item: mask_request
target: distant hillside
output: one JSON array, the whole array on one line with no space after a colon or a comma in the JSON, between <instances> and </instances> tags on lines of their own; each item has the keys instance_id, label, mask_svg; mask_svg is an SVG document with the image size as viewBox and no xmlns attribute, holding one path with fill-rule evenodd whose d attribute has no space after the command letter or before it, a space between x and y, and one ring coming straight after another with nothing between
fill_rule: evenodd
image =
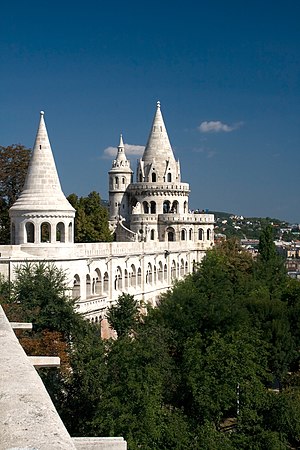
<instances>
[{"instance_id":1,"label":"distant hillside","mask_svg":"<svg viewBox=\"0 0 300 450\"><path fill-rule=\"evenodd\" d=\"M299 228L294 227L287 222L274 218L247 217L236 215L232 213L213 211L209 211L215 215L215 233L218 234L218 233L226 235L226 237L235 237L239 239L259 239L261 231L266 225L271 224L274 230L274 239L280 239L287 241L299 240L300 238Z\"/></svg>"}]
</instances>

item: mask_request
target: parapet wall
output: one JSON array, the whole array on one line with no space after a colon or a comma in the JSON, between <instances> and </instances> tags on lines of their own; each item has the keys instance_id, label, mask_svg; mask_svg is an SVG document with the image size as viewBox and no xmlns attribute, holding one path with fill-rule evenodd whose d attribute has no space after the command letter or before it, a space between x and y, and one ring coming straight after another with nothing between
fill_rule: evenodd
<instances>
[{"instance_id":1,"label":"parapet wall","mask_svg":"<svg viewBox=\"0 0 300 450\"><path fill-rule=\"evenodd\" d=\"M123 438L71 438L59 416L45 387L37 372L22 348L11 327L1 306L0 307L0 438L0 450L25 449L48 450L73 450L77 449L94 450L126 450L127 446Z\"/></svg>"}]
</instances>

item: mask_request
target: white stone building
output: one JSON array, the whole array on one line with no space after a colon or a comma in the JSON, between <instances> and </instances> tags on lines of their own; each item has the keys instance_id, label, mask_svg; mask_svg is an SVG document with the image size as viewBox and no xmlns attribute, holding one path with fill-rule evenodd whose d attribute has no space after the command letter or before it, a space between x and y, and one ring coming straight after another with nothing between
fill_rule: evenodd
<instances>
[{"instance_id":1,"label":"white stone building","mask_svg":"<svg viewBox=\"0 0 300 450\"><path fill-rule=\"evenodd\" d=\"M106 309L123 292L133 294L139 300L155 304L161 293L169 289L176 278L180 279L193 270L194 264L200 262L206 252L213 244L214 215L210 214L189 212L188 198L190 192L188 183L181 182L180 164L175 159L158 102L149 138L142 157L138 163L135 182L133 182L133 172L126 156L122 136L116 158L109 173L110 224L115 233L116 241L111 243L74 243L74 210L62 192L42 112L28 173L22 193L10 210L12 245L0 245L0 272L13 281L15 266L28 262L49 261L66 270L73 297L77 299L78 310L92 321L101 321L105 316Z\"/></svg>"}]
</instances>

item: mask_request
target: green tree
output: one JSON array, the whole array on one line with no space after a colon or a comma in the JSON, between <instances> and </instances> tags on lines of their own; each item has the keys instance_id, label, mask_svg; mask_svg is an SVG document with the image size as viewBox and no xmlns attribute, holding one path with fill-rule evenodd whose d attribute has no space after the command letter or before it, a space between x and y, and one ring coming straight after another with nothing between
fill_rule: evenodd
<instances>
[{"instance_id":1,"label":"green tree","mask_svg":"<svg viewBox=\"0 0 300 450\"><path fill-rule=\"evenodd\" d=\"M134 299L133 295L123 293L118 299L115 305L113 305L108 309L107 318L109 324L116 332L119 338L127 336L135 329L138 322L139 316L139 310L138 301Z\"/></svg>"},{"instance_id":2,"label":"green tree","mask_svg":"<svg viewBox=\"0 0 300 450\"><path fill-rule=\"evenodd\" d=\"M67 284L66 273L52 264L43 263L23 264L15 269L16 277L12 287L12 294L10 306L19 310L25 320L33 323L34 329L37 332L45 329L62 332L68 338L73 331L76 323L80 316L74 311L74 302L68 294L69 289Z\"/></svg>"},{"instance_id":3,"label":"green tree","mask_svg":"<svg viewBox=\"0 0 300 450\"><path fill-rule=\"evenodd\" d=\"M102 205L100 196L97 192L93 191L86 197L82 197L78 198L76 194L72 194L68 196L68 199L72 205L76 209L75 224L75 242L108 242L112 241L112 235L109 230L108 221L108 211L106 207Z\"/></svg>"},{"instance_id":4,"label":"green tree","mask_svg":"<svg viewBox=\"0 0 300 450\"><path fill-rule=\"evenodd\" d=\"M24 147L23 145L18 144L5 147L0 146L0 244L9 244L10 240L10 230L9 209L17 199L23 187L28 168L30 158L31 154L31 150Z\"/></svg>"}]
</instances>

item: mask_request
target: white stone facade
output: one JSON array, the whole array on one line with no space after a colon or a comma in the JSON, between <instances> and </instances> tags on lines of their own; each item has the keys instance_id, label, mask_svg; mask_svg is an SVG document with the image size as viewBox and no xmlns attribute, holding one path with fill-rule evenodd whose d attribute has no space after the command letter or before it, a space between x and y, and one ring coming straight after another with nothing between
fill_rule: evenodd
<instances>
[{"instance_id":1,"label":"white stone facade","mask_svg":"<svg viewBox=\"0 0 300 450\"><path fill-rule=\"evenodd\" d=\"M207 250L213 246L214 238L213 232L214 218L213 214L191 213L188 206L189 184L181 182L179 162L175 160L158 103L148 142L137 168L136 181L133 183L133 172L126 157L122 136L119 143L117 156L109 173L110 224L115 233L116 242L75 244L73 240L74 210L62 193L42 112L32 157L23 191L10 211L12 231L12 245L0 246L0 272L10 279L14 278L14 267L25 262L49 261L66 270L73 297L78 298L77 305L79 311L92 321L104 320L106 310L122 292L132 294L140 301L156 303L161 293L169 289L176 278L180 279L192 271L195 263L199 263Z\"/></svg>"}]
</instances>

